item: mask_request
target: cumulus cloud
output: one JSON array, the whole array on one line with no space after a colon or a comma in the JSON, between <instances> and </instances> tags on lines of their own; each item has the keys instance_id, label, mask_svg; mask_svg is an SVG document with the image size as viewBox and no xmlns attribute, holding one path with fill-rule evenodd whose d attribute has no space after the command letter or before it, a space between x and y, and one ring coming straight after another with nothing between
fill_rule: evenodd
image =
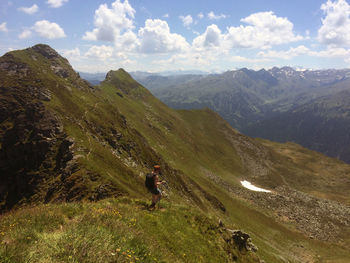
<instances>
[{"instance_id":1,"label":"cumulus cloud","mask_svg":"<svg viewBox=\"0 0 350 263\"><path fill-rule=\"evenodd\" d=\"M32 35L32 31L28 29L25 29L18 37L21 39L25 39L31 37Z\"/></svg>"},{"instance_id":2,"label":"cumulus cloud","mask_svg":"<svg viewBox=\"0 0 350 263\"><path fill-rule=\"evenodd\" d=\"M266 12L255 13L245 18L241 19L241 21L249 25L246 26L232 27L228 28L228 33L226 36L226 40L230 42L233 47L256 48L268 48L275 45L283 44L298 41L303 39L303 37L299 35L295 35L293 31L293 24L286 18L281 17L277 17L272 11Z\"/></svg>"},{"instance_id":3,"label":"cumulus cloud","mask_svg":"<svg viewBox=\"0 0 350 263\"><path fill-rule=\"evenodd\" d=\"M119 0L114 1L110 9L107 4L103 4L95 11L94 22L95 27L92 31L88 32L87 31L83 37L84 40L99 40L103 41L114 42L120 39L123 34L130 31L134 28L133 22L135 11L129 3L128 0L125 0L123 3Z\"/></svg>"},{"instance_id":4,"label":"cumulus cloud","mask_svg":"<svg viewBox=\"0 0 350 263\"><path fill-rule=\"evenodd\" d=\"M101 60L105 60L112 57L113 55L114 49L112 46L108 46L102 45L100 46L92 46L85 54L85 56Z\"/></svg>"},{"instance_id":5,"label":"cumulus cloud","mask_svg":"<svg viewBox=\"0 0 350 263\"><path fill-rule=\"evenodd\" d=\"M278 17L272 12L264 12L260 13L255 13L240 20L248 25L241 25L237 27L229 27L226 32L222 32L215 24L208 26L205 32L194 39L192 43L193 50L215 50L220 53L226 53L235 48L249 48L268 49L275 45L284 44L301 40L304 38L299 35L295 35L293 31L293 24L286 18ZM268 53L272 56L274 53ZM261 53L264 54L267 56L267 53Z\"/></svg>"},{"instance_id":6,"label":"cumulus cloud","mask_svg":"<svg viewBox=\"0 0 350 263\"><path fill-rule=\"evenodd\" d=\"M38 21L34 24L33 29L35 31L41 36L45 38L52 39L62 38L66 37L66 36L63 29L57 24L53 22L50 22L46 20L40 20L42 21Z\"/></svg>"},{"instance_id":7,"label":"cumulus cloud","mask_svg":"<svg viewBox=\"0 0 350 263\"><path fill-rule=\"evenodd\" d=\"M79 59L81 55L80 50L79 48L77 48L68 50L67 49L61 50L58 52L62 54L62 56L70 60Z\"/></svg>"},{"instance_id":8,"label":"cumulus cloud","mask_svg":"<svg viewBox=\"0 0 350 263\"><path fill-rule=\"evenodd\" d=\"M217 15L212 11L207 14L209 15L207 15L210 20L217 20L226 18L227 16L223 14Z\"/></svg>"},{"instance_id":9,"label":"cumulus cloud","mask_svg":"<svg viewBox=\"0 0 350 263\"><path fill-rule=\"evenodd\" d=\"M224 36L221 32L217 25L213 24L209 26L208 26L206 30L203 34L199 36L194 39L192 45L194 49L198 50L207 49L220 48L220 46L222 46L224 40Z\"/></svg>"},{"instance_id":10,"label":"cumulus cloud","mask_svg":"<svg viewBox=\"0 0 350 263\"><path fill-rule=\"evenodd\" d=\"M54 8L58 8L62 6L65 2L68 2L68 0L47 0L47 4L51 7Z\"/></svg>"},{"instance_id":11,"label":"cumulus cloud","mask_svg":"<svg viewBox=\"0 0 350 263\"><path fill-rule=\"evenodd\" d=\"M291 59L298 56L307 54L310 52L309 48L306 47L302 45L299 46L295 48L290 48L289 50L285 51L276 51L272 50L266 51L262 51L258 53L258 56L266 58L270 58L287 59L285 60Z\"/></svg>"},{"instance_id":12,"label":"cumulus cloud","mask_svg":"<svg viewBox=\"0 0 350 263\"><path fill-rule=\"evenodd\" d=\"M322 19L322 25L318 31L318 39L321 43L338 47L350 45L350 21L349 17L350 13L350 7L348 3L344 0L332 1L328 0L326 3L321 5L321 9L326 15L324 19Z\"/></svg>"},{"instance_id":13,"label":"cumulus cloud","mask_svg":"<svg viewBox=\"0 0 350 263\"><path fill-rule=\"evenodd\" d=\"M119 36L116 37L115 45L117 49L125 51L133 51L138 47L139 43L138 37L137 36L134 32L130 31L128 31L123 34Z\"/></svg>"},{"instance_id":14,"label":"cumulus cloud","mask_svg":"<svg viewBox=\"0 0 350 263\"><path fill-rule=\"evenodd\" d=\"M193 19L191 15L186 15L188 16L179 16L179 17L182 21L184 26L187 27L188 27L193 23Z\"/></svg>"},{"instance_id":15,"label":"cumulus cloud","mask_svg":"<svg viewBox=\"0 0 350 263\"><path fill-rule=\"evenodd\" d=\"M35 13L39 10L38 6L35 4L34 4L30 7L21 7L17 9L27 14L31 15Z\"/></svg>"},{"instance_id":16,"label":"cumulus cloud","mask_svg":"<svg viewBox=\"0 0 350 263\"><path fill-rule=\"evenodd\" d=\"M8 23L4 22L0 24L0 32L8 32L7 25L7 24Z\"/></svg>"},{"instance_id":17,"label":"cumulus cloud","mask_svg":"<svg viewBox=\"0 0 350 263\"><path fill-rule=\"evenodd\" d=\"M171 32L167 22L159 19L146 19L144 27L139 29L138 33L140 44L139 51L143 53L164 53L176 51L184 51L188 49L189 45L183 36Z\"/></svg>"}]
</instances>

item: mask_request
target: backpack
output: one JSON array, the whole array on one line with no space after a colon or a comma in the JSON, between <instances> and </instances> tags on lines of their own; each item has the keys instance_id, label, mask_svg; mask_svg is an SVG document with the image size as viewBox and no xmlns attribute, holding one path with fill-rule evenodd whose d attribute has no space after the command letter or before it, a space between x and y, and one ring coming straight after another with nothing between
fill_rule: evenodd
<instances>
[{"instance_id":1,"label":"backpack","mask_svg":"<svg viewBox=\"0 0 350 263\"><path fill-rule=\"evenodd\" d=\"M149 189L154 188L154 175L150 173L148 173L149 174L146 174L145 186Z\"/></svg>"}]
</instances>

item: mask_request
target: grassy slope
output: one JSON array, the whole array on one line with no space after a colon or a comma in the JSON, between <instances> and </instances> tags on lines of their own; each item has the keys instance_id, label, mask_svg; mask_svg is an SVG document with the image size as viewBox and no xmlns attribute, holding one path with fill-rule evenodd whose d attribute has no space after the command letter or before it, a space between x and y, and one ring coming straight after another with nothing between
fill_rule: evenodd
<instances>
[{"instance_id":1,"label":"grassy slope","mask_svg":"<svg viewBox=\"0 0 350 263\"><path fill-rule=\"evenodd\" d=\"M121 97L116 94L116 90L120 83L116 81L103 83L101 89L108 94L109 98L115 100L121 113L125 115L130 121L149 141L153 148L163 156L168 163L181 170L200 184L203 189L217 196L227 209L226 215L218 214L231 224L236 224L250 231L258 245L262 247L261 254L272 262L277 262L285 257L285 260L298 261L300 257L308 257L312 258L321 253L324 258L330 257L332 260L344 258L349 259L347 253L340 248L335 248L338 252L336 256L331 255L323 243L311 241L293 231L291 226L284 226L265 216L265 211L257 211L248 204L239 200L214 184L204 174L213 173L232 185L238 184L238 179L249 176L232 144L226 135L228 133L239 136L229 125L210 110L172 111L140 87L138 91L143 96L125 96ZM303 174L304 165L297 166L292 162L271 149L269 156L272 162L279 163L268 176L271 178L278 177L281 181L285 181L289 174ZM122 71L114 72L118 78L127 78ZM348 193L342 192L339 199L349 197ZM301 249L294 244L305 244L306 249ZM324 190L327 185L327 181L321 181ZM333 192L326 197L332 196L336 191L334 187L330 192ZM267 180L261 180L265 185L269 186ZM308 173L304 175L304 181L307 181ZM217 214L216 210L208 212ZM290 180L291 186L294 186L292 180ZM287 246L291 251L285 251ZM307 158L306 162L313 161ZM348 165L343 167L348 170ZM334 160L328 160L331 164ZM282 172L288 171L288 175ZM297 188L301 185L295 184ZM292 256L293 252L297 256ZM283 161L283 165L279 164Z\"/></svg>"},{"instance_id":2,"label":"grassy slope","mask_svg":"<svg viewBox=\"0 0 350 263\"><path fill-rule=\"evenodd\" d=\"M2 218L0 225L0 262L145 262L226 262L232 260L232 257L237 257L240 262L258 262L255 255L240 251L236 248L228 246L225 240L228 236L216 223L194 207L186 207L162 201L165 210L157 210L151 213L147 210L145 201L127 198L105 200L98 203L82 203L40 206L9 213Z\"/></svg>"},{"instance_id":3,"label":"grassy slope","mask_svg":"<svg viewBox=\"0 0 350 263\"><path fill-rule=\"evenodd\" d=\"M297 144L289 142L284 144L261 139L258 141L275 152L276 163L279 163L279 170L284 173L284 177L289 184L302 191L313 195L317 197L329 199L344 203L350 205L350 197L349 195L350 183L349 179L350 169L349 165L336 159L330 158L320 153L304 148Z\"/></svg>"}]
</instances>

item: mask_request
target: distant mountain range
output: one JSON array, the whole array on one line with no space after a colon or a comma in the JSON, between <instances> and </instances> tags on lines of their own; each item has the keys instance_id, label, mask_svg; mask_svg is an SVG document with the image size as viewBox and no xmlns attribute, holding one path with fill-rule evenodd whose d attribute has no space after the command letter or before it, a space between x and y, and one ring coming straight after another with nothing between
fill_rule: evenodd
<instances>
[{"instance_id":1,"label":"distant mountain range","mask_svg":"<svg viewBox=\"0 0 350 263\"><path fill-rule=\"evenodd\" d=\"M279 68L275 67L269 70L262 69L258 71L250 70L245 68L220 74L202 75L163 76L156 75L152 76L134 76L138 81L166 104L176 109L195 109L207 107L217 112L235 128L249 135L283 142L291 140L311 149L317 150L334 157L350 162L350 156L347 149L350 147L350 143L346 136L338 136L343 133L349 119L343 113L347 110L346 100L338 100L342 97L336 93L350 90L350 69L337 70L333 69L325 70L297 70L290 67ZM332 101L328 108L336 102L337 107L332 107L333 117L340 116L337 120L337 125L321 137L318 132L331 129L323 126L332 123L327 121L330 117L326 110L317 113L318 118L314 118L313 109L317 106L313 106L321 97L323 101ZM298 125L302 123L318 123L306 130L306 125ZM294 112L298 112L298 120L291 121L296 116ZM314 131L312 127L319 127Z\"/></svg>"},{"instance_id":2,"label":"distant mountain range","mask_svg":"<svg viewBox=\"0 0 350 263\"><path fill-rule=\"evenodd\" d=\"M175 70L173 71L166 71L151 73L150 72L138 71L130 72L130 74L133 78L137 79L141 79L153 76L175 76L190 75L188 74L195 75L207 75L210 73L198 70ZM103 81L105 79L106 73L95 73L79 72L80 76L84 79L90 82L91 84L96 85Z\"/></svg>"}]
</instances>

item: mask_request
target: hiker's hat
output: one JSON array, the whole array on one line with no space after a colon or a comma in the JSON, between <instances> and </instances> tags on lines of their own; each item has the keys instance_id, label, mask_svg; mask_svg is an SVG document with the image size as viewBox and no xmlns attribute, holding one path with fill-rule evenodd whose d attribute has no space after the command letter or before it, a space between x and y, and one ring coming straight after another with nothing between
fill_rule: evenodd
<instances>
[{"instance_id":1,"label":"hiker's hat","mask_svg":"<svg viewBox=\"0 0 350 263\"><path fill-rule=\"evenodd\" d=\"M160 165L154 165L154 170L157 170L155 171L160 170Z\"/></svg>"}]
</instances>

